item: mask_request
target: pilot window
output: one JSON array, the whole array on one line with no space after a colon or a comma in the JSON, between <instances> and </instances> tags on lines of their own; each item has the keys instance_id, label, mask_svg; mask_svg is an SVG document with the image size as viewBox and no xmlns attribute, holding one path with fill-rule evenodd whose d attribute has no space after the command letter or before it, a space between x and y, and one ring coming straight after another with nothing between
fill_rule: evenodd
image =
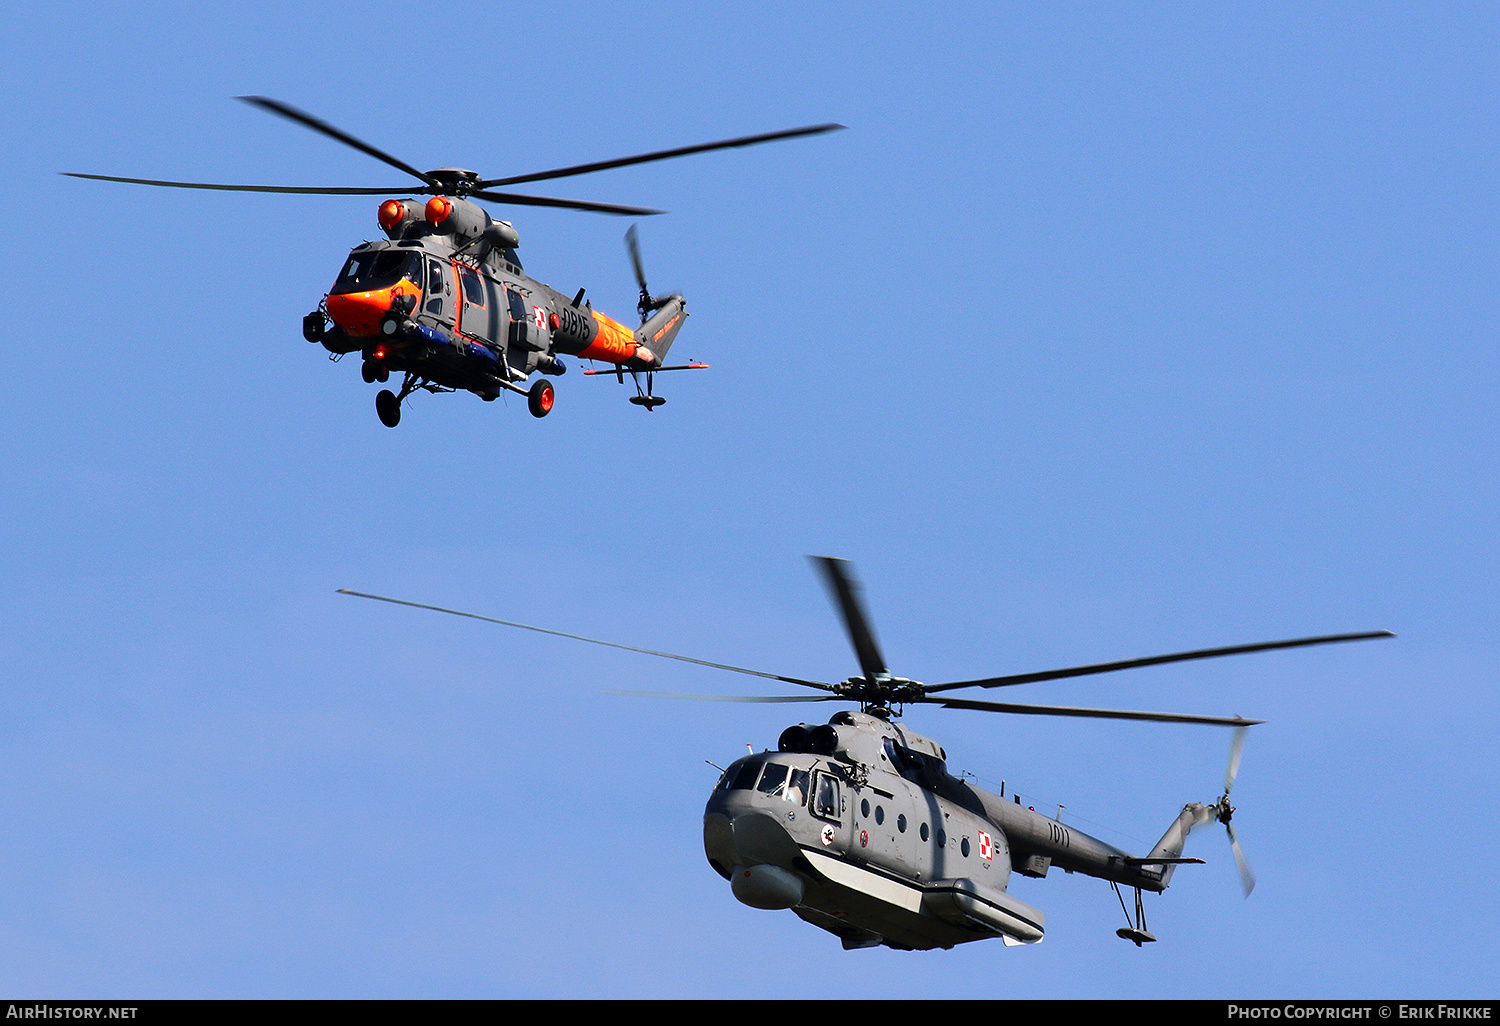
<instances>
[{"instance_id":1,"label":"pilot window","mask_svg":"<svg viewBox=\"0 0 1500 1026\"><path fill-rule=\"evenodd\" d=\"M442 264L435 260L428 260L428 275L429 287L427 291L427 298L426 308L428 312L439 314L443 313L444 301L443 296L448 292L447 277L444 272Z\"/></svg>"},{"instance_id":2,"label":"pilot window","mask_svg":"<svg viewBox=\"0 0 1500 1026\"><path fill-rule=\"evenodd\" d=\"M741 764L738 768L732 767L727 788L731 789L748 790L754 787L761 764L755 760Z\"/></svg>"},{"instance_id":3,"label":"pilot window","mask_svg":"<svg viewBox=\"0 0 1500 1026\"><path fill-rule=\"evenodd\" d=\"M774 763L767 763L758 787L759 791L772 797L778 797L784 793L787 777L788 767Z\"/></svg>"},{"instance_id":4,"label":"pilot window","mask_svg":"<svg viewBox=\"0 0 1500 1026\"><path fill-rule=\"evenodd\" d=\"M785 795L787 800L795 802L800 805L804 803L807 795L810 774L808 770L792 769Z\"/></svg>"}]
</instances>

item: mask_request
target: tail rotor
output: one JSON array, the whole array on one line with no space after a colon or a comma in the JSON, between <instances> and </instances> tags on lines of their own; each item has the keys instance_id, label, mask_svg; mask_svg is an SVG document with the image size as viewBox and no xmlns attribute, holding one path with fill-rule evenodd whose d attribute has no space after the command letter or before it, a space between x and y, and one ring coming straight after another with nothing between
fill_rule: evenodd
<instances>
[{"instance_id":1,"label":"tail rotor","mask_svg":"<svg viewBox=\"0 0 1500 1026\"><path fill-rule=\"evenodd\" d=\"M1235 731L1224 783L1224 792L1212 809L1214 818L1225 826L1235 860L1243 892L1247 898L1254 889L1256 881L1233 828L1231 822L1235 809L1230 802L1230 796L1242 756L1247 727L1239 727Z\"/></svg>"},{"instance_id":2,"label":"tail rotor","mask_svg":"<svg viewBox=\"0 0 1500 1026\"><path fill-rule=\"evenodd\" d=\"M636 225L632 224L625 234L625 244L631 259L634 274L640 290L638 304L638 311L643 323L650 313L664 306L671 299L655 299L649 291L644 272Z\"/></svg>"}]
</instances>

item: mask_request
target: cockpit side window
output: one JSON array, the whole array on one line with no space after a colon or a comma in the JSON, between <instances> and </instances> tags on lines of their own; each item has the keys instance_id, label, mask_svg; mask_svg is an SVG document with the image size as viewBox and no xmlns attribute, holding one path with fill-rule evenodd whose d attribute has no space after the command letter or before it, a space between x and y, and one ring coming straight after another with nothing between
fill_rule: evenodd
<instances>
[{"instance_id":1,"label":"cockpit side window","mask_svg":"<svg viewBox=\"0 0 1500 1026\"><path fill-rule=\"evenodd\" d=\"M785 796L787 800L792 801L800 805L804 804L807 797L810 773L806 770L792 769Z\"/></svg>"},{"instance_id":2,"label":"cockpit side window","mask_svg":"<svg viewBox=\"0 0 1500 1026\"><path fill-rule=\"evenodd\" d=\"M753 788L760 770L761 763L757 761L748 761L736 767L731 767L727 789L734 790L748 790Z\"/></svg>"},{"instance_id":3,"label":"cockpit side window","mask_svg":"<svg viewBox=\"0 0 1500 1026\"><path fill-rule=\"evenodd\" d=\"M814 778L814 791L812 809L813 814L822 818L836 820L840 819L841 810L838 780L829 774L820 771Z\"/></svg>"},{"instance_id":4,"label":"cockpit side window","mask_svg":"<svg viewBox=\"0 0 1500 1026\"><path fill-rule=\"evenodd\" d=\"M788 775L788 767L774 762L768 762L759 783L758 791L772 797L779 797L784 794Z\"/></svg>"}]
</instances>

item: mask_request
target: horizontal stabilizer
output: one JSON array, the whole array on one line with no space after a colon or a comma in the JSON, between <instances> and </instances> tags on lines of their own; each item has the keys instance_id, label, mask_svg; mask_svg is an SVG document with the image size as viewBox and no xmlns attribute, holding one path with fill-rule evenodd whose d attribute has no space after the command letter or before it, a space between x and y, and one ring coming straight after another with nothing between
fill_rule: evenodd
<instances>
[{"instance_id":1,"label":"horizontal stabilizer","mask_svg":"<svg viewBox=\"0 0 1500 1026\"><path fill-rule=\"evenodd\" d=\"M1127 865L1161 865L1170 864L1174 865L1189 864L1206 864L1202 859L1190 857L1178 857L1174 858L1166 857L1131 857L1123 860Z\"/></svg>"}]
</instances>

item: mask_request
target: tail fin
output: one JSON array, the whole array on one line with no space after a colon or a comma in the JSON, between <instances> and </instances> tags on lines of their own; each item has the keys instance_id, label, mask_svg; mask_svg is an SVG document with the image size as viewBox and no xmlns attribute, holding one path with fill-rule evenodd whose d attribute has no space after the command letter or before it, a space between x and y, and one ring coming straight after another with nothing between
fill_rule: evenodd
<instances>
[{"instance_id":1,"label":"tail fin","mask_svg":"<svg viewBox=\"0 0 1500 1026\"><path fill-rule=\"evenodd\" d=\"M636 331L636 340L652 353L657 367L662 365L669 350L687 316L684 298L680 295L673 295L657 302L662 304Z\"/></svg>"},{"instance_id":2,"label":"tail fin","mask_svg":"<svg viewBox=\"0 0 1500 1026\"><path fill-rule=\"evenodd\" d=\"M1186 805L1149 854L1138 860L1143 869L1149 870L1156 866L1160 867L1162 889L1166 888L1181 856L1187 835L1196 827L1216 818L1216 808L1195 802ZM1152 863L1154 857L1164 859L1164 863Z\"/></svg>"}]
</instances>

